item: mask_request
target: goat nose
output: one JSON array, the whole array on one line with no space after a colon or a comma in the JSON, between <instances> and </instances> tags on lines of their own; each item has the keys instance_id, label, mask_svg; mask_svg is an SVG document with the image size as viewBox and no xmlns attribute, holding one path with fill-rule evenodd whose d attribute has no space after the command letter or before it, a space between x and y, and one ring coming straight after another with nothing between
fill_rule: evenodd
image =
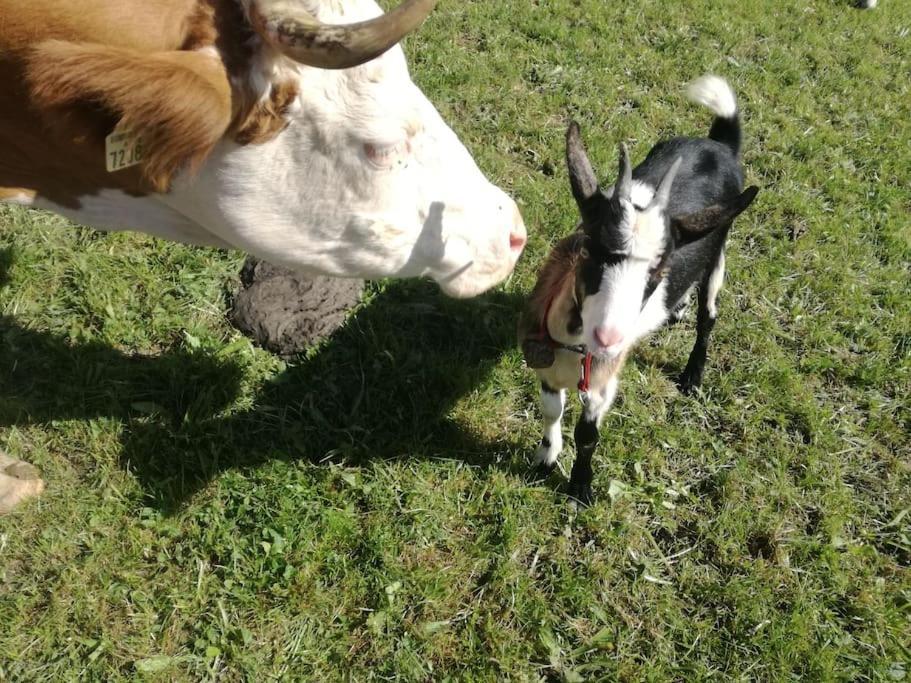
<instances>
[{"instance_id":1,"label":"goat nose","mask_svg":"<svg viewBox=\"0 0 911 683\"><path fill-rule=\"evenodd\" d=\"M623 341L624 336L620 331L615 328L609 328L601 326L594 329L594 335L595 339L602 348L608 348L619 344Z\"/></svg>"}]
</instances>

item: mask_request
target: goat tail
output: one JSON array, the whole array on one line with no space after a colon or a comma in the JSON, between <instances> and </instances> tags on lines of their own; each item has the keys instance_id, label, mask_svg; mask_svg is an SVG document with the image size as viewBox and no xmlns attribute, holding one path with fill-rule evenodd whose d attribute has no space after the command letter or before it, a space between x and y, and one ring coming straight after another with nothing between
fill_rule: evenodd
<instances>
[{"instance_id":1,"label":"goat tail","mask_svg":"<svg viewBox=\"0 0 911 683\"><path fill-rule=\"evenodd\" d=\"M738 105L735 94L726 80L717 76L708 74L697 79L690 84L687 89L687 95L690 100L711 110L716 116L710 129L708 137L729 147L735 156L739 156L742 137Z\"/></svg>"}]
</instances>

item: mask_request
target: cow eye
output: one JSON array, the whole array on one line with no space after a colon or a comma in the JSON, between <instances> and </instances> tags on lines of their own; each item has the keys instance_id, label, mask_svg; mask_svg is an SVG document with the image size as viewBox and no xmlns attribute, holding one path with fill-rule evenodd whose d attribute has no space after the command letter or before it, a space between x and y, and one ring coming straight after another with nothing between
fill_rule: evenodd
<instances>
[{"instance_id":1,"label":"cow eye","mask_svg":"<svg viewBox=\"0 0 911 683\"><path fill-rule=\"evenodd\" d=\"M402 168L406 167L411 151L411 146L408 140L403 140L393 144L385 144L370 142L364 143L363 148L366 157L370 164L377 168L382 169Z\"/></svg>"}]
</instances>

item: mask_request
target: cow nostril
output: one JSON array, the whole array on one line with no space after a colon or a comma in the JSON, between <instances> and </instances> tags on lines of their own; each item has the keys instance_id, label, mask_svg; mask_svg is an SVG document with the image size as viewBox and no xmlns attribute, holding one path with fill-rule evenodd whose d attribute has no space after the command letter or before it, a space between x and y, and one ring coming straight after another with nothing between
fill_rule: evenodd
<instances>
[{"instance_id":1,"label":"cow nostril","mask_svg":"<svg viewBox=\"0 0 911 683\"><path fill-rule=\"evenodd\" d=\"M607 348L618 345L623 341L624 337L617 328L597 327L594 331L594 335L595 339L602 348Z\"/></svg>"},{"instance_id":2,"label":"cow nostril","mask_svg":"<svg viewBox=\"0 0 911 683\"><path fill-rule=\"evenodd\" d=\"M510 247L513 251L518 251L522 250L525 245L526 241L526 237L523 233L515 232L511 232L509 241Z\"/></svg>"}]
</instances>

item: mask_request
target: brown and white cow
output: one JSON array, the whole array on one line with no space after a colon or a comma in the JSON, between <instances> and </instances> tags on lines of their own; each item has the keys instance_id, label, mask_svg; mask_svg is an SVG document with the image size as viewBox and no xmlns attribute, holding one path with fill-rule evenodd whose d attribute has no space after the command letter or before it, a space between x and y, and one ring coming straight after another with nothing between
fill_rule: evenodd
<instances>
[{"instance_id":1,"label":"brown and white cow","mask_svg":"<svg viewBox=\"0 0 911 683\"><path fill-rule=\"evenodd\" d=\"M437 0L407 0L387 15L371 0L0 0L0 200L46 209L103 230L135 230L186 243L236 248L304 273L363 278L430 276L448 296L473 297L510 275L527 237L516 203L484 177L463 145L410 78L399 40L422 23ZM0 468L0 508L3 500L5 470Z\"/></svg>"}]
</instances>

